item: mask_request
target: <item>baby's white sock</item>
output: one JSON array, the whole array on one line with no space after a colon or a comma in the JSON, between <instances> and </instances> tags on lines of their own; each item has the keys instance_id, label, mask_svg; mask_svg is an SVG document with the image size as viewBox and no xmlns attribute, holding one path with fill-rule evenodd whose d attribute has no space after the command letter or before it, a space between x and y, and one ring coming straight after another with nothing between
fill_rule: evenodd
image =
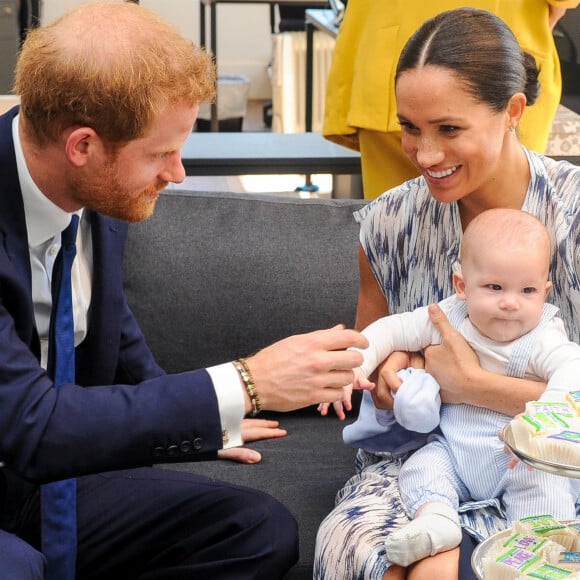
<instances>
[{"instance_id":1,"label":"baby's white sock","mask_svg":"<svg viewBox=\"0 0 580 580\"><path fill-rule=\"evenodd\" d=\"M399 530L390 534L385 541L386 552L389 562L405 567L428 556L454 548L460 544L462 535L458 514L452 507L444 503L434 502L425 505L414 519Z\"/></svg>"}]
</instances>

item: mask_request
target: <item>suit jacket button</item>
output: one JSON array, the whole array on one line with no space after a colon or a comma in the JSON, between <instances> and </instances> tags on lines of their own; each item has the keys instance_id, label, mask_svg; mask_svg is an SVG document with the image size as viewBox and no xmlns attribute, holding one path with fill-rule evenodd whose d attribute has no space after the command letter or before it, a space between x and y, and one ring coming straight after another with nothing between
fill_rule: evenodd
<instances>
[{"instance_id":1,"label":"suit jacket button","mask_svg":"<svg viewBox=\"0 0 580 580\"><path fill-rule=\"evenodd\" d=\"M185 454L189 453L191 450L191 445L190 441L185 440L181 442L180 447L180 451Z\"/></svg>"},{"instance_id":2,"label":"suit jacket button","mask_svg":"<svg viewBox=\"0 0 580 580\"><path fill-rule=\"evenodd\" d=\"M198 451L202 449L203 445L203 439L201 438L197 437L193 439L193 446L194 450Z\"/></svg>"},{"instance_id":3,"label":"suit jacket button","mask_svg":"<svg viewBox=\"0 0 580 580\"><path fill-rule=\"evenodd\" d=\"M170 457L175 457L178 453L178 446L176 445L170 445L167 449L167 455Z\"/></svg>"}]
</instances>

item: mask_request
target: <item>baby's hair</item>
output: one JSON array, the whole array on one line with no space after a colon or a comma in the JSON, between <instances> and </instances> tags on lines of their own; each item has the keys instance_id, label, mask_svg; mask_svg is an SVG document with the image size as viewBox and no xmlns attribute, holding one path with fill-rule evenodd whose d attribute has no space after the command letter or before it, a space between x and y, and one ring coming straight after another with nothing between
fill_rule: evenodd
<instances>
[{"instance_id":1,"label":"baby's hair","mask_svg":"<svg viewBox=\"0 0 580 580\"><path fill-rule=\"evenodd\" d=\"M549 233L545 225L532 215L522 210L503 208L497 208L483 211L471 221L464 232L461 247L461 263L464 264L475 256L481 246L496 248L500 251L505 248L524 245L532 252L545 252L546 260L546 268L548 270L551 253L551 241Z\"/></svg>"}]
</instances>

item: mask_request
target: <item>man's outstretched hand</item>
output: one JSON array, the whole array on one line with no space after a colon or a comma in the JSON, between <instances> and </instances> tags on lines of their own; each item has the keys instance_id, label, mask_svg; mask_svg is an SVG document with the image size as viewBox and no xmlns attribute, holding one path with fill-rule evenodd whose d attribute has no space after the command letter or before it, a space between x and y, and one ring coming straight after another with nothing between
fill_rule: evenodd
<instances>
[{"instance_id":1,"label":"man's outstretched hand","mask_svg":"<svg viewBox=\"0 0 580 580\"><path fill-rule=\"evenodd\" d=\"M261 440L284 437L288 432L284 429L280 429L278 421L262 419L244 419L241 428L242 437L245 443ZM223 449L218 451L218 458L249 464L257 463L261 461L261 455L258 451L245 447L231 447L233 448Z\"/></svg>"}]
</instances>

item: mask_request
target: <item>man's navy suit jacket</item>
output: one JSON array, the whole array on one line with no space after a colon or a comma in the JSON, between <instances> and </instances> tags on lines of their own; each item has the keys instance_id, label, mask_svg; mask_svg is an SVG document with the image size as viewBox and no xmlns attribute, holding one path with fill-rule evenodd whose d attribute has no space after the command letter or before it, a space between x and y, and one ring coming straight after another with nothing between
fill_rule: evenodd
<instances>
[{"instance_id":1,"label":"man's navy suit jacket","mask_svg":"<svg viewBox=\"0 0 580 580\"><path fill-rule=\"evenodd\" d=\"M37 483L66 477L173 461L185 461L213 457L223 443L216 396L209 374L204 369L170 376L159 368L126 301L122 281L122 260L128 225L89 211L93 242L93 288L87 337L76 349L76 385L66 384L55 390L51 381L39 364L40 350L31 297L31 274L24 209L17 173L11 123L18 111L17 107L0 117L0 460L5 464L4 475L17 475Z\"/></svg>"}]
</instances>

